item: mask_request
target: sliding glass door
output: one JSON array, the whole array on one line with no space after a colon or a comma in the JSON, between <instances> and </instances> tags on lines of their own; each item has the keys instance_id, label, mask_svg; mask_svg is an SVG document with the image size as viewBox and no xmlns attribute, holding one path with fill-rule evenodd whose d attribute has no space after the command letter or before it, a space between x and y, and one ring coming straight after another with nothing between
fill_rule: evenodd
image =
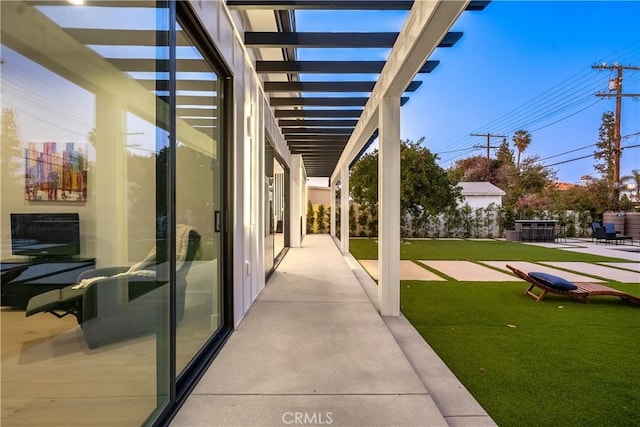
<instances>
[{"instance_id":1,"label":"sliding glass door","mask_svg":"<svg viewBox=\"0 0 640 427\"><path fill-rule=\"evenodd\" d=\"M2 326L1 425L48 425L62 413L70 424L137 425L156 422L176 405L180 381L205 365L200 360L224 328L223 264L229 243L225 236L225 220L230 208L222 196L226 173L225 88L230 80L186 2L153 1L73 2L1 1L2 154L0 220L2 271L10 264L34 269L33 280L19 280L33 293L14 306L2 307L0 322ZM64 274L51 279L41 273L43 259L12 253L10 217L11 213L70 214L78 216L80 253L63 259L47 255L46 265L67 266ZM45 299L51 305L62 290L76 299L56 307L62 318L52 316L36 297L52 291Z\"/></svg>"}]
</instances>

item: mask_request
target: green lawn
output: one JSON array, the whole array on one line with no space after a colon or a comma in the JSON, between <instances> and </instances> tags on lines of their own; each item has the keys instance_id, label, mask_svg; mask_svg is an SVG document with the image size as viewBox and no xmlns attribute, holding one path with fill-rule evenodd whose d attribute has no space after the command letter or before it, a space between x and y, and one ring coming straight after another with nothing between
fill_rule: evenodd
<instances>
[{"instance_id":1,"label":"green lawn","mask_svg":"<svg viewBox=\"0 0 640 427\"><path fill-rule=\"evenodd\" d=\"M640 308L613 297L591 297L592 303L587 305L559 296L548 296L540 304L524 294L526 283L514 278L514 283L450 282L401 281L401 300L402 312L500 426L640 426ZM529 261L552 260L579 261L602 261L606 258L507 242L450 241L438 240L417 242L402 245L404 259L517 260ZM354 257L375 258L376 244L371 240L355 239L350 242ZM640 296L640 284L624 284L611 282L612 287Z\"/></svg>"},{"instance_id":2,"label":"green lawn","mask_svg":"<svg viewBox=\"0 0 640 427\"><path fill-rule=\"evenodd\" d=\"M412 240L401 243L401 259L412 260L424 259L433 260L489 260L551 261L621 261L616 258L609 258L555 249L546 248L519 243L494 240L481 241L477 240L453 240L441 239L439 240ZM359 259L377 259L377 243L371 239L350 239L350 251L353 256Z\"/></svg>"}]
</instances>

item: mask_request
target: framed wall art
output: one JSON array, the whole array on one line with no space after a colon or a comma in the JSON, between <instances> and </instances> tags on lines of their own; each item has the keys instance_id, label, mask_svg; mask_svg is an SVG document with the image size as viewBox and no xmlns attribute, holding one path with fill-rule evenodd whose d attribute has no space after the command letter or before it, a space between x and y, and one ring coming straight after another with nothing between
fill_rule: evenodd
<instances>
[{"instance_id":1,"label":"framed wall art","mask_svg":"<svg viewBox=\"0 0 640 427\"><path fill-rule=\"evenodd\" d=\"M31 201L85 202L87 198L87 144L68 142L64 143L52 142L29 142L25 152L25 199Z\"/></svg>"}]
</instances>

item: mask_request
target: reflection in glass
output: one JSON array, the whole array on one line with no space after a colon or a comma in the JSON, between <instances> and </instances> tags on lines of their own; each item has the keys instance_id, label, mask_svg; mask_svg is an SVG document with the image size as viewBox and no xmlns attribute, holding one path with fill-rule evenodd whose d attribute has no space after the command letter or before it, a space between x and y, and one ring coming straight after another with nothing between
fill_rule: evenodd
<instances>
[{"instance_id":1,"label":"reflection in glass","mask_svg":"<svg viewBox=\"0 0 640 427\"><path fill-rule=\"evenodd\" d=\"M177 68L183 71L177 75L177 134L178 144L176 152L176 221L201 237L195 256L190 265L183 266L188 269L183 283L176 282L178 323L176 339L177 373L181 372L205 343L221 325L220 261L222 216L221 193L219 92L218 77L199 51L187 38L183 36L191 49L184 49L178 53Z\"/></svg>"},{"instance_id":2,"label":"reflection in glass","mask_svg":"<svg viewBox=\"0 0 640 427\"><path fill-rule=\"evenodd\" d=\"M76 290L81 301L80 328L73 315L57 318L45 312L26 317L23 309L2 307L2 376L1 425L50 425L52 414L68 414L70 420L94 419L105 425L140 425L169 399L169 331L166 327L169 314L167 252L169 198L166 193L169 108L161 82L167 78L166 65L169 49L160 34L167 34L169 12L154 1L122 2L122 7L73 6L65 2L35 2L3 1L1 34L2 140L1 259L10 258L9 212L78 212L80 220L81 258L92 259L103 276ZM54 142L62 144L87 144L87 200L71 203L24 201L24 151L30 142ZM60 285L75 286L78 281L77 276Z\"/></svg>"},{"instance_id":3,"label":"reflection in glass","mask_svg":"<svg viewBox=\"0 0 640 427\"><path fill-rule=\"evenodd\" d=\"M265 225L264 252L265 274L269 275L274 266L274 235L275 231L273 197L274 199L274 188L273 171L274 157L273 148L269 140L265 140L265 179L264 183L265 187L265 198L264 202L265 216Z\"/></svg>"},{"instance_id":4,"label":"reflection in glass","mask_svg":"<svg viewBox=\"0 0 640 427\"><path fill-rule=\"evenodd\" d=\"M286 225L285 216L285 202L284 179L284 169L277 159L274 159L273 166L273 174L274 188L273 195L274 221L276 225L274 237L274 256L277 257L284 248L284 233Z\"/></svg>"}]
</instances>

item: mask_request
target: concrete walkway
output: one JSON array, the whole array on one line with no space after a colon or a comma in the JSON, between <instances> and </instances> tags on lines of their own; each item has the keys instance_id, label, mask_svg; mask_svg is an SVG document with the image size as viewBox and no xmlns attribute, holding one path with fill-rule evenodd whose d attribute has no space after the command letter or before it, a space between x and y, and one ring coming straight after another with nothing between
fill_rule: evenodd
<instances>
[{"instance_id":1,"label":"concrete walkway","mask_svg":"<svg viewBox=\"0 0 640 427\"><path fill-rule=\"evenodd\" d=\"M482 426L495 424L425 342L404 317L382 319L370 297L375 295L375 284L350 255L343 256L328 235L307 235L301 247L290 250L246 316L172 422L172 426L268 426L291 425L376 426Z\"/></svg>"}]
</instances>

